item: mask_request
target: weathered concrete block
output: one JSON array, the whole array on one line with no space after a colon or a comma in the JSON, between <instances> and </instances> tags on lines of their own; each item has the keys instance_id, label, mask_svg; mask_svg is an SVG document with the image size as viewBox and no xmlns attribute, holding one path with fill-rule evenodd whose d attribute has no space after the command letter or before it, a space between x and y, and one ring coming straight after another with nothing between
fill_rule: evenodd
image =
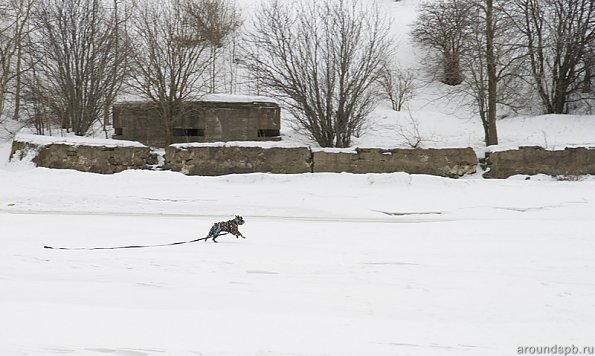
<instances>
[{"instance_id":1,"label":"weathered concrete block","mask_svg":"<svg viewBox=\"0 0 595 356\"><path fill-rule=\"evenodd\" d=\"M313 172L338 172L361 173L379 173L406 172L412 174L428 174L449 177L458 177L468 174L475 173L478 162L477 157L473 149L469 148L427 149L385 149L369 148L361 149L357 148L354 152L313 152Z\"/></svg>"},{"instance_id":2,"label":"weathered concrete block","mask_svg":"<svg viewBox=\"0 0 595 356\"><path fill-rule=\"evenodd\" d=\"M358 154L354 151L339 152L319 151L313 151L312 155L313 159L313 172L333 172L337 173L344 172L351 172L355 163L359 158Z\"/></svg>"},{"instance_id":3,"label":"weathered concrete block","mask_svg":"<svg viewBox=\"0 0 595 356\"><path fill-rule=\"evenodd\" d=\"M72 169L80 171L107 174L116 173L128 169L146 169L151 165L157 164L158 158L152 153L150 148L145 146L107 146L83 145L64 143L47 143L43 144L15 139L13 142L10 160L23 159L28 155L32 155L31 160L39 167L63 169Z\"/></svg>"},{"instance_id":4,"label":"weathered concrete block","mask_svg":"<svg viewBox=\"0 0 595 356\"><path fill-rule=\"evenodd\" d=\"M270 147L212 146L173 145L166 148L165 153L165 168L189 175L204 175L208 176L243 173L265 172L287 174L311 172L311 153L308 147L287 148L283 147Z\"/></svg>"},{"instance_id":5,"label":"weathered concrete block","mask_svg":"<svg viewBox=\"0 0 595 356\"><path fill-rule=\"evenodd\" d=\"M492 152L486 155L486 159L489 169L483 176L487 178L506 178L518 174L534 175L535 174L545 174L555 176L573 176L589 174L595 174L595 148L587 148L583 147L571 148L566 148L563 150L547 150L541 147L535 146L526 146L515 150L511 150L496 152Z\"/></svg>"},{"instance_id":6,"label":"weathered concrete block","mask_svg":"<svg viewBox=\"0 0 595 356\"><path fill-rule=\"evenodd\" d=\"M13 140L11 148L11 152L10 154L9 161L18 160L24 160L26 156L32 150L41 148L37 146L33 147L31 143L25 142L26 141Z\"/></svg>"}]
</instances>

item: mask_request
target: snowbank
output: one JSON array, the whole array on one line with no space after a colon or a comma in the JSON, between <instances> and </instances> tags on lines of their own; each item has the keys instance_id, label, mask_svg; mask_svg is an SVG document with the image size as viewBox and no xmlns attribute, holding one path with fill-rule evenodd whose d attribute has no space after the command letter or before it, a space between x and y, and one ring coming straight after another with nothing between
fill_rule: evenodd
<instances>
[{"instance_id":1,"label":"snowbank","mask_svg":"<svg viewBox=\"0 0 595 356\"><path fill-rule=\"evenodd\" d=\"M52 144L77 145L92 146L117 147L146 147L146 146L136 141L132 141L108 139L93 137L67 136L50 136L18 133L14 138L15 141L29 142L36 145L45 146Z\"/></svg>"}]
</instances>

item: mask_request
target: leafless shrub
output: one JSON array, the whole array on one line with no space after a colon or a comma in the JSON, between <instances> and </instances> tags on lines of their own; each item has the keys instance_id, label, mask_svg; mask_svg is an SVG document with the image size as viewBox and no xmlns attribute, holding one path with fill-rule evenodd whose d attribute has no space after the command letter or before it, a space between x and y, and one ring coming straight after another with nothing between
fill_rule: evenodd
<instances>
[{"instance_id":1,"label":"leafless shrub","mask_svg":"<svg viewBox=\"0 0 595 356\"><path fill-rule=\"evenodd\" d=\"M423 137L421 133L419 122L409 111L409 119L407 125L398 125L396 131L397 135L404 140L408 147L413 148L421 148L424 142L431 141L428 139Z\"/></svg>"},{"instance_id":2,"label":"leafless shrub","mask_svg":"<svg viewBox=\"0 0 595 356\"><path fill-rule=\"evenodd\" d=\"M415 72L412 70L404 70L398 67L392 68L389 63L385 63L382 68L381 74L378 81L383 95L391 102L392 109L396 111L401 111L407 102L414 97L416 87L415 82Z\"/></svg>"}]
</instances>

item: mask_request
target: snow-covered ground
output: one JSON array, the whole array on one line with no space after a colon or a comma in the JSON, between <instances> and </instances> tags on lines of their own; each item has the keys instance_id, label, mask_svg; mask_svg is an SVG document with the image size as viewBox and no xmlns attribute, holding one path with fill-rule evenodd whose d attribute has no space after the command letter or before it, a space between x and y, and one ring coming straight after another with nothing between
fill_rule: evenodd
<instances>
[{"instance_id":1,"label":"snow-covered ground","mask_svg":"<svg viewBox=\"0 0 595 356\"><path fill-rule=\"evenodd\" d=\"M492 180L470 177L458 180L400 173L359 175L341 174L272 175L260 174L214 177L190 177L170 172L128 171L110 176L40 168L1 161L0 170L0 349L4 355L213 355L217 356L336 355L466 355L489 356L516 355L519 346L593 345L595 332L595 178L561 182L545 177ZM45 250L42 246L91 247L170 243L205 236L212 223L241 213L247 221L240 229L247 237L246 241L223 236L218 244L200 242L170 247L98 251ZM6 143L0 153L7 154Z\"/></svg>"}]
</instances>

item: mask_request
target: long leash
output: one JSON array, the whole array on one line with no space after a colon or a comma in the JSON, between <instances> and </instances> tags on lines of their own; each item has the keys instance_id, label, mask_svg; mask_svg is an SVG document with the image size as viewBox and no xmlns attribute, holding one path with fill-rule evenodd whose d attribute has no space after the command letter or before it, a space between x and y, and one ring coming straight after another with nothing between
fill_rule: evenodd
<instances>
[{"instance_id":1,"label":"long leash","mask_svg":"<svg viewBox=\"0 0 595 356\"><path fill-rule=\"evenodd\" d=\"M147 245L130 245L126 246L104 247L60 247L44 246L45 249L62 250L103 250L126 249L141 248L162 247L179 245L192 243L200 241L205 241L211 237L207 236L207 237L200 238L188 241L183 241L165 244ZM224 233L217 236L223 236L229 233Z\"/></svg>"}]
</instances>

